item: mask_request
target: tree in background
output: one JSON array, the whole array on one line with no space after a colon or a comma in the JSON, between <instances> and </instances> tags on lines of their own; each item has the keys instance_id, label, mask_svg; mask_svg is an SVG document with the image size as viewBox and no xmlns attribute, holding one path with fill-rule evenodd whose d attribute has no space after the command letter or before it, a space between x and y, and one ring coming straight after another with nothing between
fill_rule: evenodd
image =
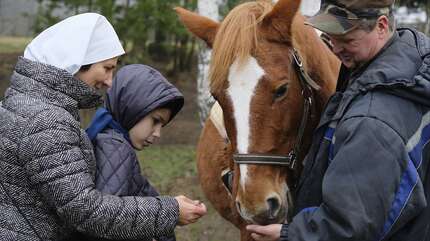
<instances>
[{"instance_id":1,"label":"tree in background","mask_svg":"<svg viewBox=\"0 0 430 241\"><path fill-rule=\"evenodd\" d=\"M198 97L197 102L198 100L200 122L203 127L205 121L209 115L210 109L215 101L214 100L210 93L209 80L208 76L209 74L209 66L211 55L211 51L202 41L199 46L198 63L198 74L197 79ZM200 15L208 17L216 21L220 21L220 9L224 2L223 0L198 0L198 12Z\"/></svg>"},{"instance_id":2,"label":"tree in background","mask_svg":"<svg viewBox=\"0 0 430 241\"><path fill-rule=\"evenodd\" d=\"M415 8L419 7L425 10L427 18L427 19L424 30L423 30L426 35L429 35L430 31L430 20L429 16L430 12L430 0L399 0L395 3L399 6L405 6L410 8L411 7Z\"/></svg>"},{"instance_id":3,"label":"tree in background","mask_svg":"<svg viewBox=\"0 0 430 241\"><path fill-rule=\"evenodd\" d=\"M161 69L168 74L173 75L179 72L190 71L198 58L198 100L199 112L202 124L206 118L214 101L209 92L208 69L211 51L201 44L197 44L197 40L188 33L179 21L173 8L177 6L181 6L195 12L198 7L198 12L202 15L218 20L227 13L242 0L124 0L120 1L110 0L38 0L39 5L38 16L34 29L35 33L38 33L47 27L71 15L87 12L96 12L102 14L112 23L120 38L127 53L121 60L124 64L141 62L153 65L161 65L156 67ZM196 50L198 45L200 46L198 55Z\"/></svg>"},{"instance_id":4,"label":"tree in background","mask_svg":"<svg viewBox=\"0 0 430 241\"><path fill-rule=\"evenodd\" d=\"M44 0L37 0L38 4L38 7L37 11L38 13L35 20L35 25L34 23L33 29L35 33L39 33L48 26L60 21L61 19L57 17L52 14L53 11L58 8L58 4L56 1L52 1L48 3L44 3Z\"/></svg>"},{"instance_id":5,"label":"tree in background","mask_svg":"<svg viewBox=\"0 0 430 241\"><path fill-rule=\"evenodd\" d=\"M176 14L172 9L176 6L182 6L186 8L194 10L196 7L197 0L124 0L120 1L112 0L38 0L39 6L38 11L38 15L34 29L35 33L39 33L42 30L69 16L86 12L96 12L105 16L111 22L118 34L128 54L121 60L125 63L134 63L138 62L151 63L164 63L161 67L163 71L172 74L182 71L189 71L193 61L195 46L195 40L190 37L178 20Z\"/></svg>"}]
</instances>

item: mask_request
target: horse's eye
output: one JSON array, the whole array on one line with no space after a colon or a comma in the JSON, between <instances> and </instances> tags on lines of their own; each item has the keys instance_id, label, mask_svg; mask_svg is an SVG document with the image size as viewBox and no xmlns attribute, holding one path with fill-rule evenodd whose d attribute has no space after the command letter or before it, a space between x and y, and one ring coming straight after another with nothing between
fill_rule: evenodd
<instances>
[{"instance_id":1,"label":"horse's eye","mask_svg":"<svg viewBox=\"0 0 430 241\"><path fill-rule=\"evenodd\" d=\"M277 88L274 94L274 98L277 99L282 97L286 94L288 87L286 83L285 85L283 85Z\"/></svg>"}]
</instances>

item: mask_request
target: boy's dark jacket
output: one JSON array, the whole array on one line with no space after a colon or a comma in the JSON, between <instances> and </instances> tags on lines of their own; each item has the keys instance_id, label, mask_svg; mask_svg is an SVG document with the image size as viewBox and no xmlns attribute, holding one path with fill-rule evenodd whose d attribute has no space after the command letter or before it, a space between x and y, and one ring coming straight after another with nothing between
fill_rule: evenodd
<instances>
[{"instance_id":1,"label":"boy's dark jacket","mask_svg":"<svg viewBox=\"0 0 430 241\"><path fill-rule=\"evenodd\" d=\"M183 106L184 100L182 95L177 88L171 84L157 71L151 67L139 64L128 65L120 69L113 81L111 90L109 89L105 103L105 107L111 114L114 120L122 126L127 132L149 113L157 108L164 107L171 109L172 113L170 120L176 115ZM141 171L135 150L132 146L121 133L111 128L107 128L99 133L93 141L97 161L96 184L98 190L112 194L122 196L157 196L158 192L151 186L145 177L141 175Z\"/></svg>"}]
</instances>

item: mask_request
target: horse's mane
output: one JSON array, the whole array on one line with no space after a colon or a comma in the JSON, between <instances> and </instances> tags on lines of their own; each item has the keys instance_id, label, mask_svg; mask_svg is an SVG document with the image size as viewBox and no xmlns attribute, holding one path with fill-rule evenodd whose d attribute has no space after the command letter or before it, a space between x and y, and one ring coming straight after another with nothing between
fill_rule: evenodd
<instances>
[{"instance_id":1,"label":"horse's mane","mask_svg":"<svg viewBox=\"0 0 430 241\"><path fill-rule=\"evenodd\" d=\"M253 53L258 47L258 42L257 29L258 25L273 8L273 4L271 0L261 0L257 1L244 3L234 8L226 17L222 22L217 33L214 41L209 73L209 77L211 81L211 91L216 93L223 88L228 75L229 69L233 62L237 60L240 66L244 63L247 57L253 54Z\"/></svg>"}]
</instances>

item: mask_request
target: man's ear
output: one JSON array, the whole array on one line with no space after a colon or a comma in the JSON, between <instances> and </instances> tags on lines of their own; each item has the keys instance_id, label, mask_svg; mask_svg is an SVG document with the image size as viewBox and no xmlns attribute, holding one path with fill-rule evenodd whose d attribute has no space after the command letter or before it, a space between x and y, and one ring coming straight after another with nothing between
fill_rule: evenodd
<instances>
[{"instance_id":1,"label":"man's ear","mask_svg":"<svg viewBox=\"0 0 430 241\"><path fill-rule=\"evenodd\" d=\"M189 31L199 38L206 42L209 47L212 48L215 38L217 32L220 24L219 23L208 18L197 14L180 7L176 7L175 9L181 21Z\"/></svg>"},{"instance_id":2,"label":"man's ear","mask_svg":"<svg viewBox=\"0 0 430 241\"><path fill-rule=\"evenodd\" d=\"M390 25L389 21L390 21L388 17L384 15L383 15L378 18L376 27L379 35L383 35L390 32Z\"/></svg>"}]
</instances>

